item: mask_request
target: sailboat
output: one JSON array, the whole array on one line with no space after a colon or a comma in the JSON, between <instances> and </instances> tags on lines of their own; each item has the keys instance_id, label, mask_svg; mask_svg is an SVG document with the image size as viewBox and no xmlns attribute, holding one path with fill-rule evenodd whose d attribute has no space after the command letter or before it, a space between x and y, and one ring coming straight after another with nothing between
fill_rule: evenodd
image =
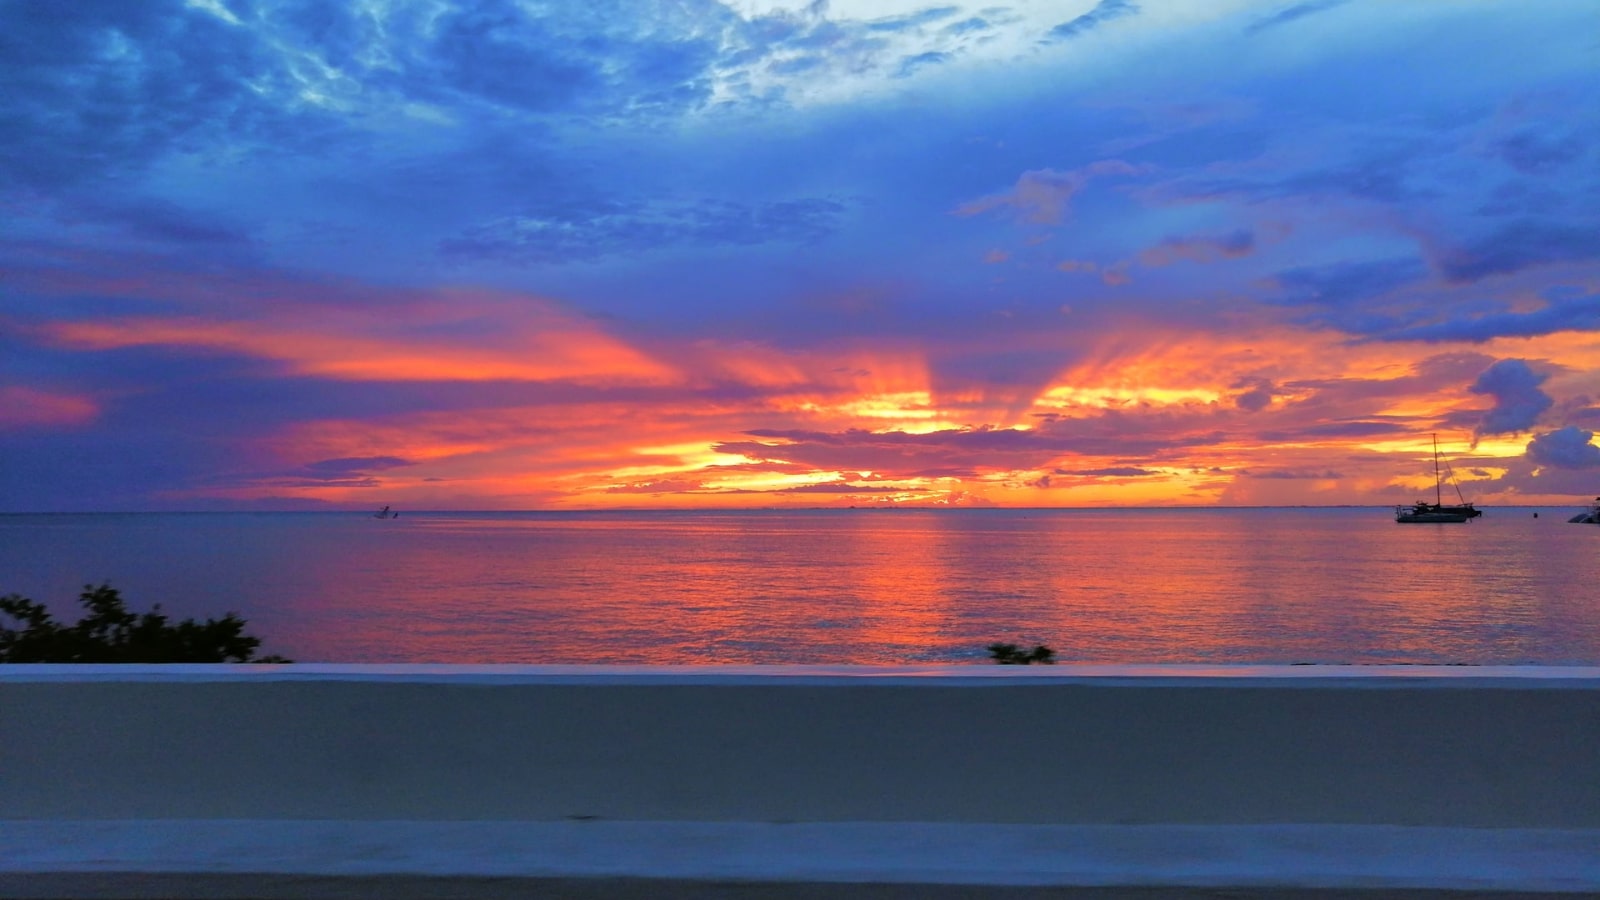
<instances>
[{"instance_id":1,"label":"sailboat","mask_svg":"<svg viewBox=\"0 0 1600 900\"><path fill-rule=\"evenodd\" d=\"M1443 470L1450 475L1449 480L1458 496L1459 504L1447 505L1442 503L1442 479L1436 433L1433 437L1434 464L1436 496L1433 504L1420 500L1409 506L1396 506L1394 520L1398 523L1463 523L1482 515L1482 511L1475 508L1473 504L1465 501L1446 462Z\"/></svg>"},{"instance_id":2,"label":"sailboat","mask_svg":"<svg viewBox=\"0 0 1600 900\"><path fill-rule=\"evenodd\" d=\"M391 509L391 507L386 505L373 514L374 518L385 519L398 518L399 512Z\"/></svg>"}]
</instances>

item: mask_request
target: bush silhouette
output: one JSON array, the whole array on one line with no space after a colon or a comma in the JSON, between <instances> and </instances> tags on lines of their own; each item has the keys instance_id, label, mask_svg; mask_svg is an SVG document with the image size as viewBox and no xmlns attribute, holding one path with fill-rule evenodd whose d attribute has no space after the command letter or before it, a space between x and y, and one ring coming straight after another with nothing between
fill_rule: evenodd
<instances>
[{"instance_id":1,"label":"bush silhouette","mask_svg":"<svg viewBox=\"0 0 1600 900\"><path fill-rule=\"evenodd\" d=\"M1047 646L1037 645L1030 651L1023 651L1017 644L995 643L987 647L994 662L1003 665L1029 665L1034 663L1054 665L1054 651Z\"/></svg>"},{"instance_id":2,"label":"bush silhouette","mask_svg":"<svg viewBox=\"0 0 1600 900\"><path fill-rule=\"evenodd\" d=\"M87 584L78 598L86 613L77 623L68 626L53 619L44 605L17 594L0 597L0 663L209 663L234 662L283 663L291 661L275 655L253 657L262 640L244 633L245 620L230 612L219 619L185 619L173 625L157 603L150 612L139 614L128 611L118 591L102 583L98 588ZM21 627L6 627L7 617Z\"/></svg>"}]
</instances>

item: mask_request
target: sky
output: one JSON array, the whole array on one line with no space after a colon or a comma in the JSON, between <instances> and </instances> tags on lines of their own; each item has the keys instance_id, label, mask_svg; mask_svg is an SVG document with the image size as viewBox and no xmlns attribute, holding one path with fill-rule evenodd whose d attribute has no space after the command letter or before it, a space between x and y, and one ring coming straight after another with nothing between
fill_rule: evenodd
<instances>
[{"instance_id":1,"label":"sky","mask_svg":"<svg viewBox=\"0 0 1600 900\"><path fill-rule=\"evenodd\" d=\"M997 6L899 0L187 0L0 0L0 510L525 509L943 506L1035 507L1394 504L1432 496L1434 435L1465 497L1481 504L1578 504L1600 489L1600 3L1564 0L1026 0Z\"/></svg>"}]
</instances>

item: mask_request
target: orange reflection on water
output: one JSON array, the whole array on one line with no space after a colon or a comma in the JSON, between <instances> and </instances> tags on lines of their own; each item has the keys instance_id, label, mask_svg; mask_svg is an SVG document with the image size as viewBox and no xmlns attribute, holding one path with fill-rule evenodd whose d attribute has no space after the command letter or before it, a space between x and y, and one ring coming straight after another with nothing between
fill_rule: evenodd
<instances>
[{"instance_id":1,"label":"orange reflection on water","mask_svg":"<svg viewBox=\"0 0 1600 900\"><path fill-rule=\"evenodd\" d=\"M137 594L172 595L179 613L200 612L219 590L202 569L176 570L164 562L177 555L221 561L231 600L278 652L308 662L595 663L853 663L984 662L989 642L1046 643L1065 661L1120 663L1468 662L1485 664L1600 659L1600 630L1586 589L1600 574L1589 533L1553 520L1495 519L1467 526L1399 526L1381 509L1214 511L836 511L731 513L409 514L385 522L358 515L181 517L93 547L127 546L137 556L98 564ZM61 545L78 553L92 544L79 540ZM105 520L104 529L129 528L126 520Z\"/></svg>"}]
</instances>

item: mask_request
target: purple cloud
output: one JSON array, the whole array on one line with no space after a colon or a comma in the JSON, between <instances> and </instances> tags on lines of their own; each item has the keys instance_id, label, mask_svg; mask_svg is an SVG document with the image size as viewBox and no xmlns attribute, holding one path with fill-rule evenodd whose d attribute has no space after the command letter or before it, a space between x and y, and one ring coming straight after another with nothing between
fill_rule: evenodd
<instances>
[{"instance_id":1,"label":"purple cloud","mask_svg":"<svg viewBox=\"0 0 1600 900\"><path fill-rule=\"evenodd\" d=\"M1010 190L975 200L956 208L955 215L971 216L1007 207L1014 209L1027 221L1038 224L1058 224L1064 220L1074 196L1084 189L1093 178L1104 176L1129 176L1141 174L1147 170L1116 158L1094 162L1081 168L1068 171L1045 169L1025 171Z\"/></svg>"},{"instance_id":2,"label":"purple cloud","mask_svg":"<svg viewBox=\"0 0 1600 900\"><path fill-rule=\"evenodd\" d=\"M1506 224L1494 232L1467 243L1443 247L1435 251L1433 263L1448 283L1455 284L1474 283L1490 276L1517 272L1531 267L1556 263L1600 260L1600 230L1591 223L1563 223L1533 220L1523 220Z\"/></svg>"},{"instance_id":3,"label":"purple cloud","mask_svg":"<svg viewBox=\"0 0 1600 900\"><path fill-rule=\"evenodd\" d=\"M1165 238L1157 245L1147 249L1140 254L1139 260L1144 266L1157 267L1169 265L1179 260L1207 263L1223 259L1234 259L1250 255L1256 248L1255 234L1248 229L1239 229L1222 235L1173 236Z\"/></svg>"},{"instance_id":4,"label":"purple cloud","mask_svg":"<svg viewBox=\"0 0 1600 900\"><path fill-rule=\"evenodd\" d=\"M1235 388L1250 388L1234 398L1235 407L1248 412L1257 412L1269 406L1276 392L1274 385L1267 379L1252 379L1247 381L1233 384Z\"/></svg>"},{"instance_id":5,"label":"purple cloud","mask_svg":"<svg viewBox=\"0 0 1600 900\"><path fill-rule=\"evenodd\" d=\"M1591 442L1595 433L1573 426L1568 426L1558 430L1535 435L1526 448L1526 456L1536 464L1561 469L1587 469L1600 468L1600 447Z\"/></svg>"},{"instance_id":6,"label":"purple cloud","mask_svg":"<svg viewBox=\"0 0 1600 900\"><path fill-rule=\"evenodd\" d=\"M1532 337L1566 331L1589 331L1600 329L1600 292L1585 295L1566 289L1553 289L1545 294L1549 305L1541 309L1525 312L1500 312L1472 315L1470 309L1460 310L1462 317L1434 323L1392 328L1375 333L1376 339L1386 341L1462 342L1481 343L1501 337Z\"/></svg>"},{"instance_id":7,"label":"purple cloud","mask_svg":"<svg viewBox=\"0 0 1600 900\"><path fill-rule=\"evenodd\" d=\"M1524 359L1504 359L1496 362L1483 372L1468 389L1472 393L1487 395L1494 399L1494 405L1484 413L1475 431L1478 436L1514 433L1529 430L1541 415L1552 406L1553 400L1539 387L1549 376L1535 372Z\"/></svg>"}]
</instances>

